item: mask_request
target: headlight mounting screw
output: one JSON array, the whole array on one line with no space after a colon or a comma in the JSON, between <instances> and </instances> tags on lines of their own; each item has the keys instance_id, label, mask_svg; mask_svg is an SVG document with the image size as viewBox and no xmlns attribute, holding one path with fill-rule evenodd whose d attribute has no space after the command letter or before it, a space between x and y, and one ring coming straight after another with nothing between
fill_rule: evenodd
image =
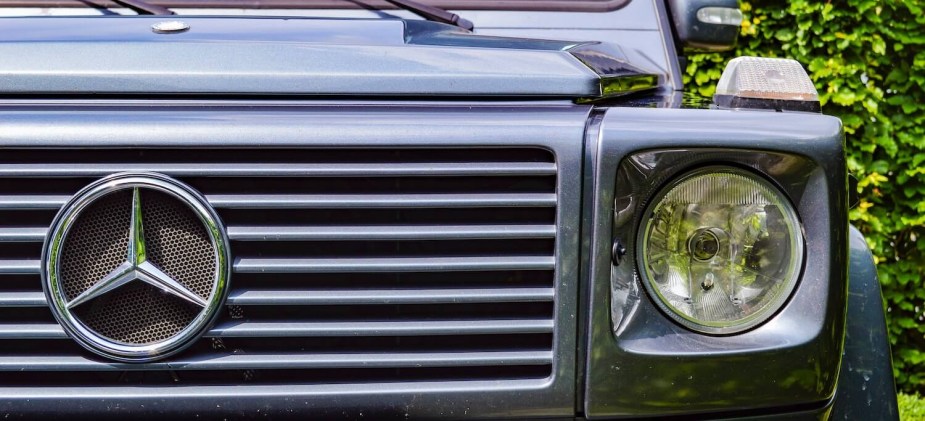
<instances>
[{"instance_id":1,"label":"headlight mounting screw","mask_svg":"<svg viewBox=\"0 0 925 421\"><path fill-rule=\"evenodd\" d=\"M615 239L612 248L612 261L615 266L619 266L625 259L626 252L626 248L619 239Z\"/></svg>"}]
</instances>

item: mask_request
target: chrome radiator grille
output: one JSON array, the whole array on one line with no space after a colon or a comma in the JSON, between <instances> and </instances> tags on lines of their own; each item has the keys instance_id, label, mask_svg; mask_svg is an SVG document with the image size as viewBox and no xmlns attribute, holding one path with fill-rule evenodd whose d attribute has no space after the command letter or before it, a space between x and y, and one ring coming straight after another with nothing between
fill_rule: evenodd
<instances>
[{"instance_id":1,"label":"chrome radiator grille","mask_svg":"<svg viewBox=\"0 0 925 421\"><path fill-rule=\"evenodd\" d=\"M547 378L552 375L555 303L557 168L552 152L534 148L404 149L151 149L37 150L5 150L0 167L0 370L16 370L0 376L0 386L141 384L338 383L389 381ZM219 213L228 230L234 261L231 289L223 314L206 336L187 351L161 362L142 364L113 363L87 353L67 338L47 309L39 278L41 242L56 211L73 193L101 176L124 171L155 171L178 178L202 192ZM91 375L74 376L73 372L95 372Z\"/></svg>"}]
</instances>

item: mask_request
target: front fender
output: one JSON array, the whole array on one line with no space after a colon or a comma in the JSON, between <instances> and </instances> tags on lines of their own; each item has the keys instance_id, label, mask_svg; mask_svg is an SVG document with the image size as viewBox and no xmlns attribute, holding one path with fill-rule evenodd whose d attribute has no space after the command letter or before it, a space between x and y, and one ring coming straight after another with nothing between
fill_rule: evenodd
<instances>
[{"instance_id":1,"label":"front fender","mask_svg":"<svg viewBox=\"0 0 925 421\"><path fill-rule=\"evenodd\" d=\"M889 342L887 334L879 281L871 253L862 235L855 227L851 226L849 234L849 294L848 298L846 336L842 362L831 419L870 420L899 419Z\"/></svg>"}]
</instances>

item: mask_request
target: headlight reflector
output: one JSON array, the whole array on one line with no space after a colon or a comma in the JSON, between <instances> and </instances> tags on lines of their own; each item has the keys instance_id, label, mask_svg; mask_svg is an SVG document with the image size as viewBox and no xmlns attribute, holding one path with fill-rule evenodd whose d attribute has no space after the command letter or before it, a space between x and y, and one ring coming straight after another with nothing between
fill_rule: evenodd
<instances>
[{"instance_id":1,"label":"headlight reflector","mask_svg":"<svg viewBox=\"0 0 925 421\"><path fill-rule=\"evenodd\" d=\"M688 173L663 189L648 207L639 234L637 248L647 289L656 297L655 301L668 315L687 327L700 332L722 334L741 332L765 321L784 304L797 282L803 258L803 240L799 222L792 206L778 189L762 178L749 172L730 167L711 167Z\"/></svg>"}]
</instances>

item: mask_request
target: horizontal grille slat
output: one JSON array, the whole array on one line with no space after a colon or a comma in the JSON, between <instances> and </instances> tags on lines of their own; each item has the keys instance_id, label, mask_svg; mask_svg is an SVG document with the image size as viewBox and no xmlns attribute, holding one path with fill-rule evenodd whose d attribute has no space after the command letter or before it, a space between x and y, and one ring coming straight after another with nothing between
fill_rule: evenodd
<instances>
[{"instance_id":1,"label":"horizontal grille slat","mask_svg":"<svg viewBox=\"0 0 925 421\"><path fill-rule=\"evenodd\" d=\"M0 242L42 242L48 230L47 227L0 227Z\"/></svg>"},{"instance_id":2,"label":"horizontal grille slat","mask_svg":"<svg viewBox=\"0 0 925 421\"><path fill-rule=\"evenodd\" d=\"M39 274L41 269L41 260L24 260L2 259L0 262L0 274Z\"/></svg>"},{"instance_id":3,"label":"horizontal grille slat","mask_svg":"<svg viewBox=\"0 0 925 421\"><path fill-rule=\"evenodd\" d=\"M227 228L228 235L231 240L246 241L338 241L361 240L448 240L513 238L517 239L538 238L554 238L556 230L554 225L461 225L457 226L441 225L416 225L366 226L349 225L349 226L232 226ZM0 242L4 235L0 230Z\"/></svg>"},{"instance_id":4,"label":"horizontal grille slat","mask_svg":"<svg viewBox=\"0 0 925 421\"><path fill-rule=\"evenodd\" d=\"M551 320L452 320L450 321L401 321L337 322L245 322L231 321L218 324L207 333L206 337L311 337L362 336L404 336L490 334L551 333L554 325ZM0 339L63 339L67 337L60 325L52 323L9 324L0 324Z\"/></svg>"},{"instance_id":5,"label":"horizontal grille slat","mask_svg":"<svg viewBox=\"0 0 925 421\"><path fill-rule=\"evenodd\" d=\"M227 228L229 239L241 241L313 241L382 240L442 240L517 238L553 238L556 232L555 225L472 225L448 226L444 225L374 226L352 226L233 226ZM0 232L0 242L43 242L48 229L44 227L1 227Z\"/></svg>"},{"instance_id":6,"label":"horizontal grille slat","mask_svg":"<svg viewBox=\"0 0 925 421\"><path fill-rule=\"evenodd\" d=\"M43 307L47 306L46 299L44 293L40 291L36 292L30 291L12 291L8 292L0 292L0 307Z\"/></svg>"},{"instance_id":7,"label":"horizontal grille slat","mask_svg":"<svg viewBox=\"0 0 925 421\"><path fill-rule=\"evenodd\" d=\"M357 195L336 195L322 194L318 195L296 194L264 195L228 194L206 195L208 200L214 207L238 209L307 208L337 209L352 208L445 208L468 207L551 207L556 205L556 194L526 193L496 194L408 194L399 196L379 194Z\"/></svg>"},{"instance_id":8,"label":"horizontal grille slat","mask_svg":"<svg viewBox=\"0 0 925 421\"><path fill-rule=\"evenodd\" d=\"M555 163L533 162L475 162L463 163L453 162L389 163L276 163L272 164L252 163L219 164L203 163L152 163L148 164L126 163L67 163L45 164L0 164L0 177L99 177L120 172L142 171L168 173L174 176L191 177L230 177L237 176L260 177L352 177L403 176L407 177L424 176L492 176L531 175L554 175L556 171Z\"/></svg>"},{"instance_id":9,"label":"horizontal grille slat","mask_svg":"<svg viewBox=\"0 0 925 421\"><path fill-rule=\"evenodd\" d=\"M64 339L68 337L61 326L55 323L24 323L20 324L0 322L0 339Z\"/></svg>"},{"instance_id":10,"label":"horizontal grille slat","mask_svg":"<svg viewBox=\"0 0 925 421\"><path fill-rule=\"evenodd\" d=\"M37 194L33 195L0 195L0 210L7 210L14 209L19 210L48 209L58 209L68 201L71 196L65 195L46 195Z\"/></svg>"},{"instance_id":11,"label":"horizontal grille slat","mask_svg":"<svg viewBox=\"0 0 925 421\"><path fill-rule=\"evenodd\" d=\"M181 358L170 361L142 364L129 364L98 361L80 356L68 355L0 355L0 372L25 370L40 371L60 371L187 370L277 369L358 368L450 367L524 365L546 365L552 362L552 351L516 351L512 352L455 352L433 353L373 353L317 354L284 353L270 354L222 354L206 355L195 358Z\"/></svg>"},{"instance_id":12,"label":"horizontal grille slat","mask_svg":"<svg viewBox=\"0 0 925 421\"><path fill-rule=\"evenodd\" d=\"M226 194L206 195L207 200L215 207L236 209L305 208L337 209L350 208L446 208L469 207L551 207L556 205L556 194L528 193L494 194L412 194L399 196L379 194L360 195L302 194L259 195L255 194ZM66 203L70 196L60 195L0 195L0 209L58 209Z\"/></svg>"},{"instance_id":13,"label":"horizontal grille slat","mask_svg":"<svg viewBox=\"0 0 925 421\"><path fill-rule=\"evenodd\" d=\"M238 290L231 293L228 298L228 303L234 305L333 305L392 304L474 303L534 302L551 301L554 297L554 288L492 288L490 289L448 289L380 290L343 290L339 291L297 290ZM0 294L0 304L4 296Z\"/></svg>"},{"instance_id":14,"label":"horizontal grille slat","mask_svg":"<svg viewBox=\"0 0 925 421\"><path fill-rule=\"evenodd\" d=\"M549 320L452 320L448 321L396 321L320 322L238 322L232 321L219 324L207 333L207 337L315 337L338 336L403 336L489 334L548 333L553 330L553 322Z\"/></svg>"},{"instance_id":15,"label":"horizontal grille slat","mask_svg":"<svg viewBox=\"0 0 925 421\"><path fill-rule=\"evenodd\" d=\"M260 258L241 257L234 261L234 271L240 273L338 273L361 272L432 272L510 270L553 270L556 262L553 256L481 256L479 257L431 257L409 258Z\"/></svg>"},{"instance_id":16,"label":"horizontal grille slat","mask_svg":"<svg viewBox=\"0 0 925 421\"><path fill-rule=\"evenodd\" d=\"M230 305L317 305L408 304L455 303L491 303L552 301L554 297L554 288L492 288L490 289L370 290L342 290L338 291L322 290L234 290L229 295L227 301ZM0 307L45 307L47 304L44 292L22 291L0 292Z\"/></svg>"}]
</instances>

